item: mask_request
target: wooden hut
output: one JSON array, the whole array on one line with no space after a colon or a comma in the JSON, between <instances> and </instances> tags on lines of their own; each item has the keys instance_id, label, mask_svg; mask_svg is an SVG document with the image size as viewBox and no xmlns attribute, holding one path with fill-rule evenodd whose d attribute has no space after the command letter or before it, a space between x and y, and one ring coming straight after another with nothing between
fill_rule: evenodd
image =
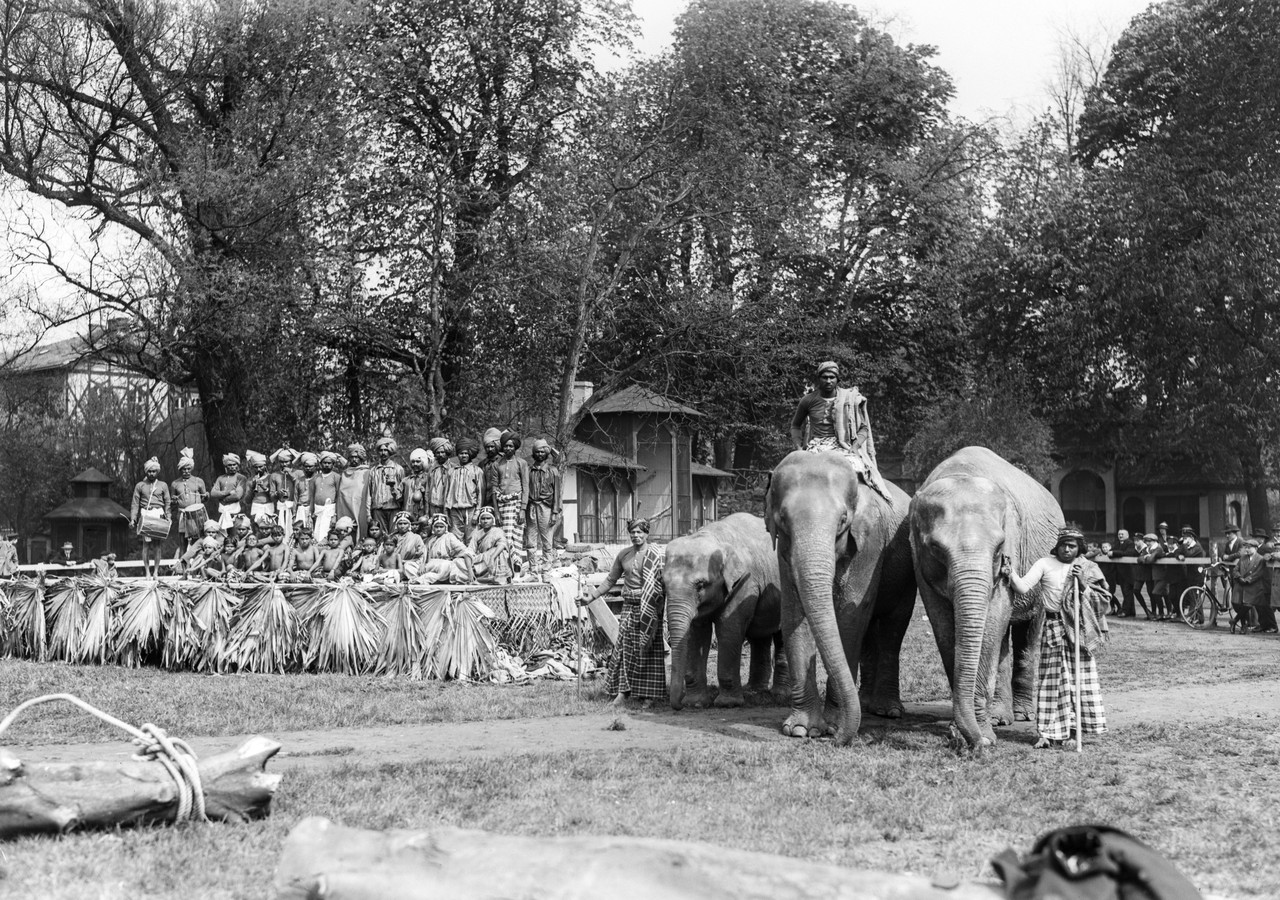
<instances>
[{"instance_id":1,"label":"wooden hut","mask_svg":"<svg viewBox=\"0 0 1280 900\"><path fill-rule=\"evenodd\" d=\"M58 547L67 542L72 543L78 556L84 559L96 558L107 552L114 552L122 558L126 553L130 537L129 510L110 498L109 490L114 480L92 467L71 479L72 498L53 510L44 517L49 526L51 546Z\"/></svg>"}]
</instances>

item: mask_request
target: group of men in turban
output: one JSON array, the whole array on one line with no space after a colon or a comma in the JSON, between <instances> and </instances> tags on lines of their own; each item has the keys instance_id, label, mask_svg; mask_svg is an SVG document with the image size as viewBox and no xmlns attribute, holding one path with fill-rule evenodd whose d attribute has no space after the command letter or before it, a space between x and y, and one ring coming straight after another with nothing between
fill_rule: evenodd
<instances>
[{"instance_id":1,"label":"group of men in turban","mask_svg":"<svg viewBox=\"0 0 1280 900\"><path fill-rule=\"evenodd\" d=\"M143 543L143 561L159 563L159 539L154 520L173 521L188 553L208 538L209 523L222 536L249 531L260 541L271 540L277 531L287 545L301 532L318 547L324 547L338 522L349 523L352 549L362 548L365 537L410 533L428 538L438 531L452 535L451 550L468 547L475 537L492 552L497 539L490 531L500 528L509 559L483 568L512 571L519 565L509 552L524 543L530 573L546 573L554 556L553 534L562 517L561 474L552 462L552 446L541 438L533 443L531 461L517 455L523 443L516 433L490 428L481 439L437 437L409 453L407 471L397 459L399 448L393 437L381 436L375 443L372 463L363 444L351 443L345 451L300 452L284 447L268 455L252 450L222 456L223 473L208 487L194 472L194 455L183 449L172 485L159 480L160 464L154 458L145 465L146 478L134 490L132 520ZM463 577L460 568L449 576Z\"/></svg>"}]
</instances>

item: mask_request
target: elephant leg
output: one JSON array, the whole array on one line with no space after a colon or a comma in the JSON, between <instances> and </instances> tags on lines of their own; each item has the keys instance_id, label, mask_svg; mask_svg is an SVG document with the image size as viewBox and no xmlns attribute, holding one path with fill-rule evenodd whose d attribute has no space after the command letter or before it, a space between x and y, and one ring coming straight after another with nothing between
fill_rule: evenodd
<instances>
[{"instance_id":1,"label":"elephant leg","mask_svg":"<svg viewBox=\"0 0 1280 900\"><path fill-rule=\"evenodd\" d=\"M994 744L996 739L993 727L993 716L1001 648L1008 628L1007 617L995 608L989 610L984 634L974 700L976 718L983 742Z\"/></svg>"},{"instance_id":2,"label":"elephant leg","mask_svg":"<svg viewBox=\"0 0 1280 900\"><path fill-rule=\"evenodd\" d=\"M684 705L695 708L708 707L713 701L707 678L707 668L712 636L712 623L708 621L695 621L690 624L688 637L691 651L688 655L688 668L684 675L686 687Z\"/></svg>"},{"instance_id":3,"label":"elephant leg","mask_svg":"<svg viewBox=\"0 0 1280 900\"><path fill-rule=\"evenodd\" d=\"M741 680L741 658L744 636L735 623L722 620L715 624L718 657L717 668L719 691L714 700L714 706L721 708L731 708L744 706L745 702Z\"/></svg>"},{"instance_id":4,"label":"elephant leg","mask_svg":"<svg viewBox=\"0 0 1280 900\"><path fill-rule=\"evenodd\" d=\"M770 689L774 669L773 652L774 641L772 635L761 637L748 637L748 644L750 648L750 661L747 691L757 693L767 693Z\"/></svg>"},{"instance_id":5,"label":"elephant leg","mask_svg":"<svg viewBox=\"0 0 1280 900\"><path fill-rule=\"evenodd\" d=\"M900 697L900 657L901 647L914 610L916 590L913 579L909 585L882 586L862 648L862 678L860 697L864 710L878 716L899 719L905 711Z\"/></svg>"},{"instance_id":6,"label":"elephant leg","mask_svg":"<svg viewBox=\"0 0 1280 900\"><path fill-rule=\"evenodd\" d=\"M1000 645L999 658L994 686L994 697L991 710L991 718L993 726L1003 726L1013 724L1014 714L1011 682L1013 666L1012 661L1012 628L1006 630Z\"/></svg>"},{"instance_id":7,"label":"elephant leg","mask_svg":"<svg viewBox=\"0 0 1280 900\"><path fill-rule=\"evenodd\" d=\"M950 688L954 691L955 687L954 671L956 650L955 641L955 612L951 600L936 590L922 579L919 584L919 591L922 602L926 610Z\"/></svg>"},{"instance_id":8,"label":"elephant leg","mask_svg":"<svg viewBox=\"0 0 1280 900\"><path fill-rule=\"evenodd\" d=\"M791 689L791 676L781 630L780 630L771 637L773 664L772 688L771 692L775 702L784 703L789 700Z\"/></svg>"},{"instance_id":9,"label":"elephant leg","mask_svg":"<svg viewBox=\"0 0 1280 900\"><path fill-rule=\"evenodd\" d=\"M784 608L783 619L783 638L791 680L791 709L782 726L782 734L793 737L820 737L834 733L834 729L822 715L821 702L817 686L817 648L809 624L800 611L791 612Z\"/></svg>"},{"instance_id":10,"label":"elephant leg","mask_svg":"<svg viewBox=\"0 0 1280 900\"><path fill-rule=\"evenodd\" d=\"M1035 700L1036 674L1039 658L1040 635L1043 625L1043 616L1037 616L1030 620L1014 622L1011 627L1011 675L1010 680L1013 714L1015 721L1033 721L1035 716Z\"/></svg>"}]
</instances>

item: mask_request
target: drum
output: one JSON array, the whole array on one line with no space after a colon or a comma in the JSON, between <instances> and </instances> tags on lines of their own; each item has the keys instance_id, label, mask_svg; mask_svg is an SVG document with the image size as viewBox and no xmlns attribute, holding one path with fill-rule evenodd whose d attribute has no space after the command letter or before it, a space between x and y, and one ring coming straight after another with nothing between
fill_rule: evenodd
<instances>
[{"instance_id":1,"label":"drum","mask_svg":"<svg viewBox=\"0 0 1280 900\"><path fill-rule=\"evenodd\" d=\"M163 541L168 537L172 521L164 517L163 512L157 509L145 509L140 511L137 534L145 539L156 541Z\"/></svg>"}]
</instances>

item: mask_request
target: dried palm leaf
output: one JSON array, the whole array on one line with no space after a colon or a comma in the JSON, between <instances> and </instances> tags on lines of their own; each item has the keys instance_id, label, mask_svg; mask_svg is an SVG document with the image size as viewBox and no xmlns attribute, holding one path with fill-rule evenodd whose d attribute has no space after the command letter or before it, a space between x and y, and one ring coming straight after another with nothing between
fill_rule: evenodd
<instances>
[{"instance_id":1,"label":"dried palm leaf","mask_svg":"<svg viewBox=\"0 0 1280 900\"><path fill-rule=\"evenodd\" d=\"M229 635L226 656L229 663L238 669L261 673L282 673L298 667L302 655L303 637L299 616L280 588L274 584L264 584L251 592L241 605Z\"/></svg>"},{"instance_id":2,"label":"dried palm leaf","mask_svg":"<svg viewBox=\"0 0 1280 900\"><path fill-rule=\"evenodd\" d=\"M171 594L171 612L164 635L161 662L166 669L181 669L193 666L198 659L203 645L203 634L199 620L195 614L194 601L188 593L180 589Z\"/></svg>"},{"instance_id":3,"label":"dried palm leaf","mask_svg":"<svg viewBox=\"0 0 1280 900\"><path fill-rule=\"evenodd\" d=\"M425 647L424 636L424 610L426 598L406 585L383 588L384 601L376 608L385 624L378 650L375 673L381 675L405 675L414 680L421 680L424 676Z\"/></svg>"},{"instance_id":4,"label":"dried palm leaf","mask_svg":"<svg viewBox=\"0 0 1280 900\"><path fill-rule=\"evenodd\" d=\"M48 624L49 658L73 662L79 660L81 653L81 643L85 628L86 602L85 594L76 579L55 579L48 584L45 596Z\"/></svg>"},{"instance_id":5,"label":"dried palm leaf","mask_svg":"<svg viewBox=\"0 0 1280 900\"><path fill-rule=\"evenodd\" d=\"M165 631L172 613L173 589L154 580L141 580L125 586L114 607L115 627L112 642L112 653L122 665L137 667L153 660L161 649Z\"/></svg>"},{"instance_id":6,"label":"dried palm leaf","mask_svg":"<svg viewBox=\"0 0 1280 900\"><path fill-rule=\"evenodd\" d=\"M317 606L327 594L331 585L322 583L290 587L285 593L304 625L314 616Z\"/></svg>"},{"instance_id":7,"label":"dried palm leaf","mask_svg":"<svg viewBox=\"0 0 1280 900\"><path fill-rule=\"evenodd\" d=\"M323 672L339 672L345 674L360 674L371 668L378 646L383 624L368 593L359 585L348 583L327 586L311 606L311 615L306 625L310 640L304 666Z\"/></svg>"},{"instance_id":8,"label":"dried palm leaf","mask_svg":"<svg viewBox=\"0 0 1280 900\"><path fill-rule=\"evenodd\" d=\"M112 611L118 603L125 585L118 580L92 576L83 580L86 601L84 629L80 643L79 662L105 663L109 655L112 633Z\"/></svg>"},{"instance_id":9,"label":"dried palm leaf","mask_svg":"<svg viewBox=\"0 0 1280 900\"><path fill-rule=\"evenodd\" d=\"M483 603L462 594L446 595L441 601L429 601L426 630L428 662L425 669L427 677L464 680L487 678L492 666L497 643L484 620L493 614Z\"/></svg>"},{"instance_id":10,"label":"dried palm leaf","mask_svg":"<svg viewBox=\"0 0 1280 900\"><path fill-rule=\"evenodd\" d=\"M191 584L187 589L193 604L193 616L200 634L201 643L200 652L192 665L203 671L223 671L227 663L225 658L234 615L242 599L222 585L214 583Z\"/></svg>"},{"instance_id":11,"label":"dried palm leaf","mask_svg":"<svg viewBox=\"0 0 1280 900\"><path fill-rule=\"evenodd\" d=\"M6 633L4 642L6 655L43 661L47 655L46 639L47 635L44 602L44 580L17 579L10 584L8 590L8 605Z\"/></svg>"}]
</instances>

